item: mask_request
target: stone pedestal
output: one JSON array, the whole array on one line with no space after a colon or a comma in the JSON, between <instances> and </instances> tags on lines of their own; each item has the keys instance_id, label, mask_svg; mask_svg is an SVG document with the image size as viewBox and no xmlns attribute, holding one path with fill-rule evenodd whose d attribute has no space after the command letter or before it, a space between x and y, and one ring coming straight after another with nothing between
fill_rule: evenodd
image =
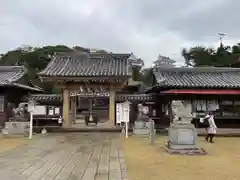
<instances>
[{"instance_id":1,"label":"stone pedestal","mask_svg":"<svg viewBox=\"0 0 240 180\"><path fill-rule=\"evenodd\" d=\"M169 133L169 138L167 143L165 144L165 148L167 151L168 152L172 154L186 154L193 155L197 154L202 155L207 153L202 149L197 148L196 144L197 132L193 124L189 123L174 123L170 125L168 135Z\"/></svg>"},{"instance_id":2,"label":"stone pedestal","mask_svg":"<svg viewBox=\"0 0 240 180\"><path fill-rule=\"evenodd\" d=\"M133 133L137 135L146 136L148 136L150 132L149 127L149 117L145 115L141 115L137 120L137 121L134 122Z\"/></svg>"},{"instance_id":3,"label":"stone pedestal","mask_svg":"<svg viewBox=\"0 0 240 180\"><path fill-rule=\"evenodd\" d=\"M197 133L195 128L193 124L187 123L189 124L172 124L170 125L168 135L169 133L169 148L174 149L191 149L196 148L196 141Z\"/></svg>"},{"instance_id":4,"label":"stone pedestal","mask_svg":"<svg viewBox=\"0 0 240 180\"><path fill-rule=\"evenodd\" d=\"M2 128L2 134L5 135L21 135L25 136L28 135L29 131L29 122L21 122L15 121L11 121L9 122L5 122L5 126L3 130Z\"/></svg>"},{"instance_id":5,"label":"stone pedestal","mask_svg":"<svg viewBox=\"0 0 240 180\"><path fill-rule=\"evenodd\" d=\"M148 122L140 122L142 121L138 122L137 121L134 123L133 132L133 133L137 135L141 135L146 136L144 135L148 136L149 134Z\"/></svg>"}]
</instances>

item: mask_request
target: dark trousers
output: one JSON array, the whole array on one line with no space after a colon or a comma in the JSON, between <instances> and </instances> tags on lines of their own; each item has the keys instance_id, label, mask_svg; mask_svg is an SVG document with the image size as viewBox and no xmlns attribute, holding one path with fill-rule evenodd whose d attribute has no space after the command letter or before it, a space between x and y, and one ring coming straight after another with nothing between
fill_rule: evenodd
<instances>
[{"instance_id":1,"label":"dark trousers","mask_svg":"<svg viewBox=\"0 0 240 180\"><path fill-rule=\"evenodd\" d=\"M206 138L205 139L210 142L213 143L214 134L208 134Z\"/></svg>"}]
</instances>

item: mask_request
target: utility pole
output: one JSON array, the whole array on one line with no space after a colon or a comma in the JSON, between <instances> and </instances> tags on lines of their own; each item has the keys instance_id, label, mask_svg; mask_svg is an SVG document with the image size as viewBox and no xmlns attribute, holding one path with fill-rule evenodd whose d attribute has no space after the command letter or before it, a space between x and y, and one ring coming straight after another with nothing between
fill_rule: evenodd
<instances>
[{"instance_id":1,"label":"utility pole","mask_svg":"<svg viewBox=\"0 0 240 180\"><path fill-rule=\"evenodd\" d=\"M218 33L220 40L220 45L222 45L223 37L227 34L223 33Z\"/></svg>"}]
</instances>

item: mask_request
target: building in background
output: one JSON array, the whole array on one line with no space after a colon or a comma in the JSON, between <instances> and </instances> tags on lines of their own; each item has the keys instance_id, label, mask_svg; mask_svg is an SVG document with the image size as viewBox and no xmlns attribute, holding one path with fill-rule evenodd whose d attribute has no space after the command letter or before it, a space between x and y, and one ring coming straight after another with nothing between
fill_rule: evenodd
<instances>
[{"instance_id":1,"label":"building in background","mask_svg":"<svg viewBox=\"0 0 240 180\"><path fill-rule=\"evenodd\" d=\"M19 103L20 103L22 98L30 93L38 93L42 91L40 88L35 86L30 82L28 84L24 84L22 80L24 76L27 72L26 68L22 66L0 66L0 123L2 126L6 120L7 122L9 118L13 116L13 108L14 108L18 107Z\"/></svg>"},{"instance_id":2,"label":"building in background","mask_svg":"<svg viewBox=\"0 0 240 180\"><path fill-rule=\"evenodd\" d=\"M215 121L218 127L228 128L229 127L240 127L240 70L237 68L227 68L205 67L188 68L180 67L182 68L160 67L153 71L155 78L155 84L146 92L155 94L157 96L156 101L156 110L157 114L155 118L157 124L164 126L168 126L172 118L171 105L172 100L181 100L191 109L193 113L196 113L196 118L192 121L198 128L199 124L199 118L204 116L208 111L214 112L215 116Z\"/></svg>"},{"instance_id":3,"label":"building in background","mask_svg":"<svg viewBox=\"0 0 240 180\"><path fill-rule=\"evenodd\" d=\"M153 68L166 67L175 67L175 65L176 61L171 59L168 57L163 56L159 55L157 60L153 62Z\"/></svg>"}]
</instances>

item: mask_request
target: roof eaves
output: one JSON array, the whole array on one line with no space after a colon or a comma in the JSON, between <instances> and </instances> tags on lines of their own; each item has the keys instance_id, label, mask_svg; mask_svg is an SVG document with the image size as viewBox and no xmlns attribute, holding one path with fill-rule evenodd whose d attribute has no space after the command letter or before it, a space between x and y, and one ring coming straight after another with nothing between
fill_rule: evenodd
<instances>
[{"instance_id":1,"label":"roof eaves","mask_svg":"<svg viewBox=\"0 0 240 180\"><path fill-rule=\"evenodd\" d=\"M34 91L41 92L44 90L38 87L32 87L27 85L16 83L12 83L10 84L8 85L11 86L15 86L21 88L30 90Z\"/></svg>"}]
</instances>

